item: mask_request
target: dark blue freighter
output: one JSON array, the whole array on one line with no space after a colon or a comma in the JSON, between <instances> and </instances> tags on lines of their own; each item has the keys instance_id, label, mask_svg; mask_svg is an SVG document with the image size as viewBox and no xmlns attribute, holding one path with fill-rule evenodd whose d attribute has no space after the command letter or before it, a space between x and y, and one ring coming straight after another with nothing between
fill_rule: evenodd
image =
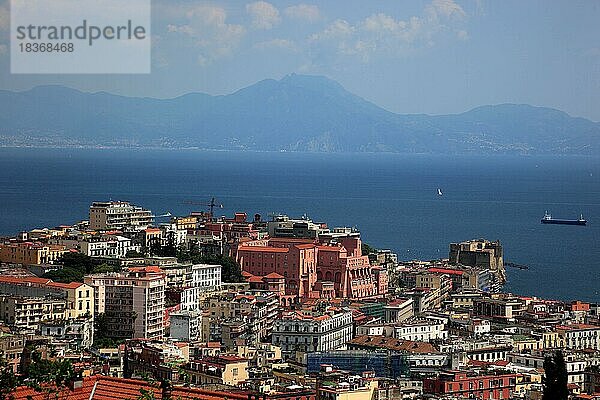
<instances>
[{"instance_id":1,"label":"dark blue freighter","mask_svg":"<svg viewBox=\"0 0 600 400\"><path fill-rule=\"evenodd\" d=\"M554 224L571 225L575 225L584 226L587 224L587 220L583 218L582 214L579 219L575 220L561 219L554 219L548 211L546 211L544 216L541 220L542 225L543 224Z\"/></svg>"}]
</instances>

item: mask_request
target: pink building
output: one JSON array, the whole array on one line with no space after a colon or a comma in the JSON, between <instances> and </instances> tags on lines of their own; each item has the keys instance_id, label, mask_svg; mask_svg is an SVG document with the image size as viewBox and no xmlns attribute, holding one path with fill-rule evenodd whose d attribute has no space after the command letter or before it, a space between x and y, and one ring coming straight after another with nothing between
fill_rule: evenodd
<instances>
[{"instance_id":1,"label":"pink building","mask_svg":"<svg viewBox=\"0 0 600 400\"><path fill-rule=\"evenodd\" d=\"M356 237L341 238L335 245L324 245L309 239L274 238L266 240L248 241L240 243L237 249L237 259L243 270L255 276L263 277L271 273L276 273L284 277L286 295L295 295L301 298L370 298L382 296L387 292L387 274L385 270L370 265L368 256L362 256L361 241Z\"/></svg>"}]
</instances>

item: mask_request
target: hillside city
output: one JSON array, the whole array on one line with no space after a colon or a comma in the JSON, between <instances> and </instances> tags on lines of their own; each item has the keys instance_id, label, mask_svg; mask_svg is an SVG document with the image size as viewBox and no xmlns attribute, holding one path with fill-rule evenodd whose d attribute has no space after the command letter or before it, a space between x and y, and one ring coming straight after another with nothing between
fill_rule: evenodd
<instances>
[{"instance_id":1,"label":"hillside city","mask_svg":"<svg viewBox=\"0 0 600 400\"><path fill-rule=\"evenodd\" d=\"M71 225L34 229L0 239L0 399L86 399L90 398L296 400L488 399L549 399L548 394L566 390L570 399L600 399L600 304L539 298L505 292L506 268L526 266L505 263L501 241L465 238L449 243L446 259L401 261L391 250L377 248L377 243L366 244L356 228L335 227L303 217L247 215L244 211L217 218L212 199L210 211L192 212L187 216L154 215L152 211L125 201L100 201L90 204L88 219Z\"/></svg>"}]
</instances>

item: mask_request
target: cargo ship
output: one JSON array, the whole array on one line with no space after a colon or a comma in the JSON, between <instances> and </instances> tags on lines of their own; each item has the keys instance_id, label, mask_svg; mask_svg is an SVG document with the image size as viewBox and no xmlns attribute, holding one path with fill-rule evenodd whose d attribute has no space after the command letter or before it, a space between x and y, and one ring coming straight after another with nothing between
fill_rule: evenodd
<instances>
[{"instance_id":1,"label":"cargo ship","mask_svg":"<svg viewBox=\"0 0 600 400\"><path fill-rule=\"evenodd\" d=\"M551 214L547 211L546 211L544 216L541 220L542 225L543 224L552 224L575 225L584 226L587 224L587 220L583 218L582 214L579 219L575 220L561 219L557 219L553 218Z\"/></svg>"}]
</instances>

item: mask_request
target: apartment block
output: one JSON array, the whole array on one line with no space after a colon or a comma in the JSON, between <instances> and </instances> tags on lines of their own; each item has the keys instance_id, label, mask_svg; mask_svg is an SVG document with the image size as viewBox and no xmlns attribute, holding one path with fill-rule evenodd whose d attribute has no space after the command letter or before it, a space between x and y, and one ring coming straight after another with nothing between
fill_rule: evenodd
<instances>
[{"instance_id":1,"label":"apartment block","mask_svg":"<svg viewBox=\"0 0 600 400\"><path fill-rule=\"evenodd\" d=\"M165 312L165 274L159 267L130 267L127 271L119 273L112 273L88 275L84 279L87 284L94 288L95 308L95 315L104 314L109 330L115 338L126 339L136 338L153 339L159 340L163 338L163 327Z\"/></svg>"},{"instance_id":2,"label":"apartment block","mask_svg":"<svg viewBox=\"0 0 600 400\"><path fill-rule=\"evenodd\" d=\"M68 251L65 246L57 245L53 245L37 242L21 242L15 243L0 244L0 262L5 263L29 265L40 264L48 264L53 263L62 257L62 255Z\"/></svg>"},{"instance_id":3,"label":"apartment block","mask_svg":"<svg viewBox=\"0 0 600 400\"><path fill-rule=\"evenodd\" d=\"M151 211L138 206L133 205L125 201L110 201L108 202L95 202L90 206L89 215L89 224L91 229L105 231L117 230L133 232L139 232L149 227L154 221L154 216Z\"/></svg>"},{"instance_id":4,"label":"apartment block","mask_svg":"<svg viewBox=\"0 0 600 400\"><path fill-rule=\"evenodd\" d=\"M327 351L342 348L353 336L353 317L351 311L331 307L322 312L318 310L305 310L284 312L282 316L275 321L271 343L282 348L282 354L288 357L293 356L295 351L311 352L316 351Z\"/></svg>"}]
</instances>

